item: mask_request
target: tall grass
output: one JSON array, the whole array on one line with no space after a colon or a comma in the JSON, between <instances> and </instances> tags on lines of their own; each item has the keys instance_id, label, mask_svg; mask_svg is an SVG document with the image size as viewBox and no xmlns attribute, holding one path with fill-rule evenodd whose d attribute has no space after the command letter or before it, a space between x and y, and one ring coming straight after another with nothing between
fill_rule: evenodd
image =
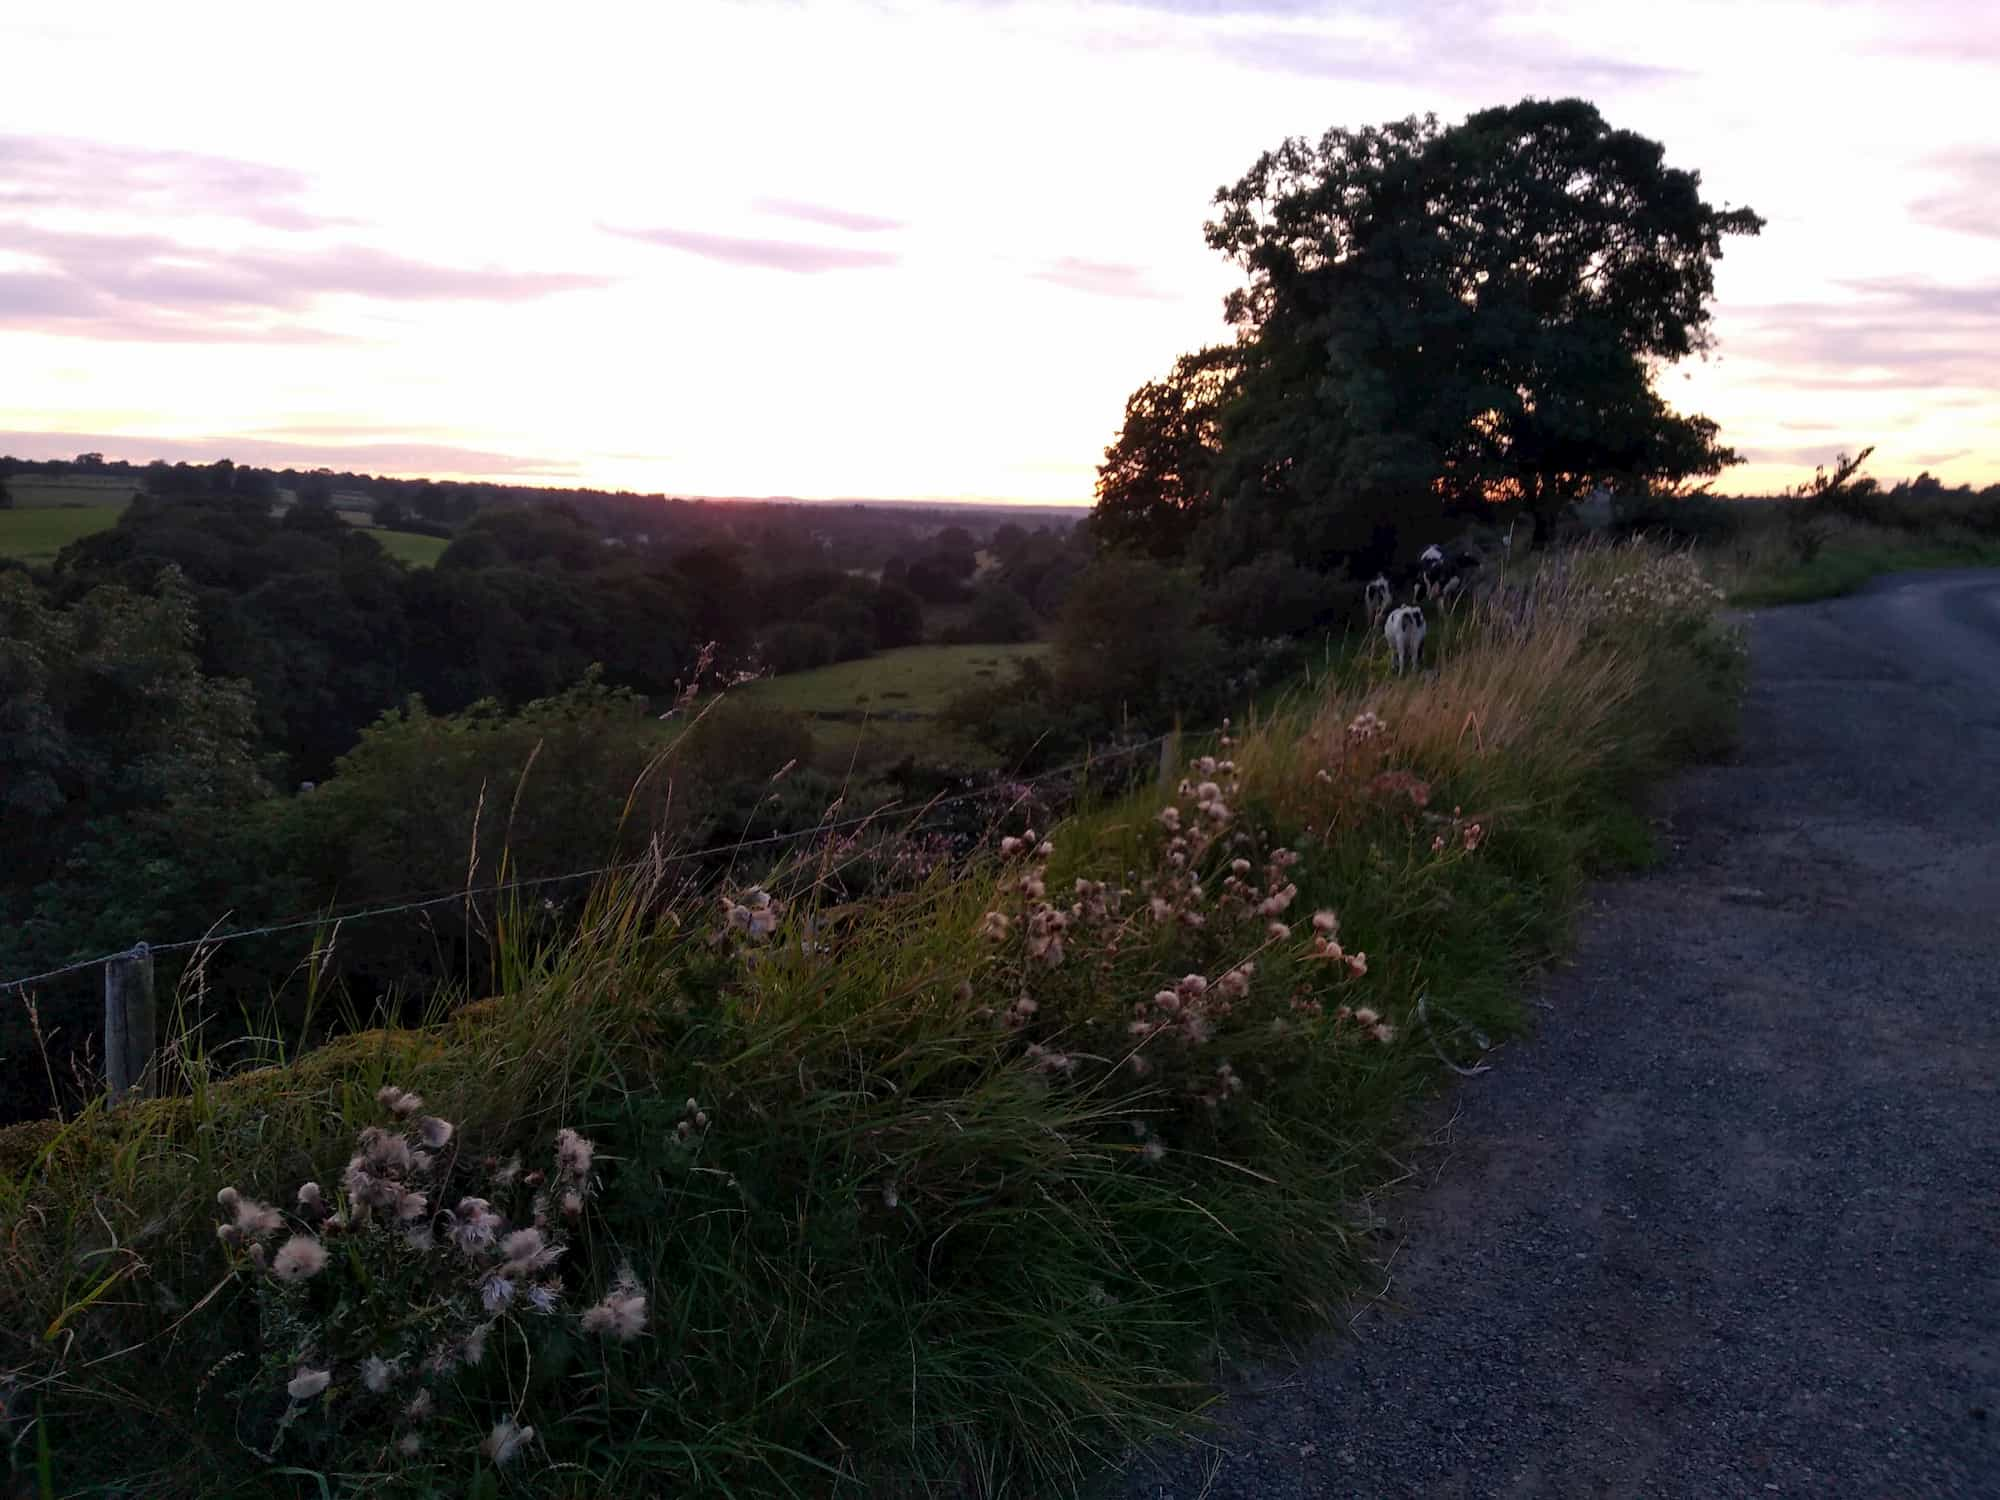
<instances>
[{"instance_id":1,"label":"tall grass","mask_svg":"<svg viewBox=\"0 0 2000 1500\"><path fill-rule=\"evenodd\" d=\"M1806 602L1850 594L1881 574L1918 569L2000 565L2000 540L1986 516L1975 515L1983 524L1975 528L1950 510L1912 513L1898 525L1830 511L1800 522L1780 507L1764 507L1712 549L1712 568L1732 603L1746 607ZM1790 500L1785 506L1800 506L1807 502Z\"/></svg>"},{"instance_id":2,"label":"tall grass","mask_svg":"<svg viewBox=\"0 0 2000 1500\"><path fill-rule=\"evenodd\" d=\"M1741 659L1684 555L1626 546L1552 560L1439 623L1430 671L1397 681L1378 654L1341 668L1160 787L1088 810L1051 830L1002 825L980 860L878 901L839 901L835 846L803 857L761 891L692 904L644 869L602 886L573 936L510 953L508 991L424 1028L358 1034L282 1068L225 1078L192 1054L174 1055L174 1097L0 1134L0 1430L17 1487L30 1494L1064 1494L1129 1441L1186 1426L1208 1396L1202 1376L1223 1341L1318 1327L1367 1274L1370 1200L1397 1183L1410 1102L1521 1022L1518 984L1562 943L1578 886L1590 868L1644 856L1631 796L1667 763L1724 742ZM419 1374L413 1357L468 1315L473 1256L391 1245L364 1219L319 1276L282 1284L216 1235L218 1188L290 1205L301 1182L337 1183L387 1084L415 1090L457 1130L435 1165L435 1209L470 1191L566 1236L557 1312L496 1315L478 1363ZM560 1177L558 1129L595 1141L586 1204L566 1219L509 1161ZM646 1295L646 1332L626 1343L577 1315L623 1285ZM410 1351L393 1394L433 1403L420 1423L364 1384L365 1351ZM325 1392L288 1397L285 1378L309 1367L330 1374Z\"/></svg>"}]
</instances>

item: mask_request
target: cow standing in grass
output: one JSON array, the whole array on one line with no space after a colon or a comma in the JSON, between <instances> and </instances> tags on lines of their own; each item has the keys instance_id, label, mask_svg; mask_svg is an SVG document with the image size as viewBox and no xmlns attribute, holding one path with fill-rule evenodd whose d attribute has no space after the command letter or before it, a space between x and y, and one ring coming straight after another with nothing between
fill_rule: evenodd
<instances>
[{"instance_id":1,"label":"cow standing in grass","mask_svg":"<svg viewBox=\"0 0 2000 1500\"><path fill-rule=\"evenodd\" d=\"M1379 624L1390 609L1393 597L1391 584L1386 575L1379 574L1365 587L1364 596L1370 624Z\"/></svg>"},{"instance_id":2,"label":"cow standing in grass","mask_svg":"<svg viewBox=\"0 0 2000 1500\"><path fill-rule=\"evenodd\" d=\"M1388 616L1383 630L1391 648L1394 670L1399 677L1406 669L1413 670L1418 666L1421 650L1427 631L1427 623L1421 606L1406 605L1393 610Z\"/></svg>"}]
</instances>

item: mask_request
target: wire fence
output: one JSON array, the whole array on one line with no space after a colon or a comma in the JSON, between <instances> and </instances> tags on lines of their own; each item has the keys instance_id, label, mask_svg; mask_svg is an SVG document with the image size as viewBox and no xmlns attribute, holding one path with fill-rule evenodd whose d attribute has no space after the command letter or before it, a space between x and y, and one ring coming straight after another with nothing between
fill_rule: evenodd
<instances>
[{"instance_id":1,"label":"wire fence","mask_svg":"<svg viewBox=\"0 0 2000 1500\"><path fill-rule=\"evenodd\" d=\"M652 855L561 873L403 896L386 902L320 910L263 925L217 931L161 943L138 943L134 947L76 960L42 972L0 982L0 994L16 992L53 979L130 959L198 949L210 950L230 942L338 924L347 924L574 881L601 878L644 868L686 865L817 840L873 825L903 805L892 801L869 813L792 832L741 840L724 846L665 855ZM1027 778L927 800L914 810L924 818L946 807L989 800L1004 787L1032 788L1153 750L1172 742L1206 738L1221 731L1175 732L1098 753Z\"/></svg>"}]
</instances>

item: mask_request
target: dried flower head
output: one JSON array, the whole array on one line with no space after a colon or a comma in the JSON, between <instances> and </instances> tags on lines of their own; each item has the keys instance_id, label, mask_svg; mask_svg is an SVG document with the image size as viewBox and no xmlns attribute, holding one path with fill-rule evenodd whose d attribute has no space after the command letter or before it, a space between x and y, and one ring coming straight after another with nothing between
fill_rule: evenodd
<instances>
[{"instance_id":1,"label":"dried flower head","mask_svg":"<svg viewBox=\"0 0 2000 1500\"><path fill-rule=\"evenodd\" d=\"M271 1274L280 1281L293 1282L307 1279L319 1273L325 1266L327 1253L321 1241L314 1236L295 1234L280 1247L271 1261Z\"/></svg>"},{"instance_id":2,"label":"dried flower head","mask_svg":"<svg viewBox=\"0 0 2000 1500\"><path fill-rule=\"evenodd\" d=\"M331 1380L330 1370L301 1368L287 1384L287 1393L295 1401L308 1400L326 1390Z\"/></svg>"},{"instance_id":3,"label":"dried flower head","mask_svg":"<svg viewBox=\"0 0 2000 1500\"><path fill-rule=\"evenodd\" d=\"M559 1173L574 1179L581 1179L588 1175L592 1165L594 1154L594 1144L573 1129L566 1127L558 1131L555 1142L556 1163Z\"/></svg>"},{"instance_id":4,"label":"dried flower head","mask_svg":"<svg viewBox=\"0 0 2000 1500\"><path fill-rule=\"evenodd\" d=\"M424 1145L433 1150L440 1150L449 1143L454 1133L454 1128L451 1123L435 1116L427 1116L418 1121L417 1128L418 1134Z\"/></svg>"},{"instance_id":5,"label":"dried flower head","mask_svg":"<svg viewBox=\"0 0 2000 1500\"><path fill-rule=\"evenodd\" d=\"M526 1444L533 1440L535 1429L531 1426L521 1426L511 1419L503 1419L496 1423L482 1445L483 1450L496 1466L503 1466L512 1460Z\"/></svg>"},{"instance_id":6,"label":"dried flower head","mask_svg":"<svg viewBox=\"0 0 2000 1500\"><path fill-rule=\"evenodd\" d=\"M448 1233L461 1252L471 1255L491 1247L504 1221L483 1198L467 1198L461 1200L456 1210L446 1215Z\"/></svg>"},{"instance_id":7,"label":"dried flower head","mask_svg":"<svg viewBox=\"0 0 2000 1500\"><path fill-rule=\"evenodd\" d=\"M399 1373L399 1362L372 1355L363 1360L360 1369L360 1376L364 1388L371 1393L379 1394L386 1392Z\"/></svg>"},{"instance_id":8,"label":"dried flower head","mask_svg":"<svg viewBox=\"0 0 2000 1500\"><path fill-rule=\"evenodd\" d=\"M644 1330L647 1312L647 1299L628 1272L621 1274L606 1297L583 1314L581 1325L584 1330L625 1341L633 1340ZM885 1191L885 1201L894 1207L892 1188Z\"/></svg>"},{"instance_id":9,"label":"dried flower head","mask_svg":"<svg viewBox=\"0 0 2000 1500\"><path fill-rule=\"evenodd\" d=\"M278 1209L254 1199L243 1197L231 1189L224 1189L230 1199L223 1206L233 1213L233 1229L243 1238L256 1239L270 1234L283 1227L283 1217ZM218 1194L218 1201L222 1202L222 1195Z\"/></svg>"},{"instance_id":10,"label":"dried flower head","mask_svg":"<svg viewBox=\"0 0 2000 1500\"><path fill-rule=\"evenodd\" d=\"M398 1117L406 1117L416 1113L424 1107L422 1097L412 1092L406 1091L394 1085L385 1085L376 1095L377 1101Z\"/></svg>"}]
</instances>

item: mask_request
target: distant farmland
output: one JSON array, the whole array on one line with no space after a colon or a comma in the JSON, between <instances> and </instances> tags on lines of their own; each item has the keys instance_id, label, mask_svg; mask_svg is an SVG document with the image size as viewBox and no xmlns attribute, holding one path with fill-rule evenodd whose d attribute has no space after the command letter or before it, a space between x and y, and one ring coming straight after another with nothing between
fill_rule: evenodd
<instances>
[{"instance_id":1,"label":"distant farmland","mask_svg":"<svg viewBox=\"0 0 2000 1500\"><path fill-rule=\"evenodd\" d=\"M418 533L370 529L368 533L390 555L413 567L432 567L449 544L447 539Z\"/></svg>"},{"instance_id":2,"label":"distant farmland","mask_svg":"<svg viewBox=\"0 0 2000 1500\"><path fill-rule=\"evenodd\" d=\"M126 506L124 500L114 504L81 504L21 507L17 493L17 508L0 511L0 555L38 564L50 563L63 546L113 525Z\"/></svg>"},{"instance_id":3,"label":"distant farmland","mask_svg":"<svg viewBox=\"0 0 2000 1500\"><path fill-rule=\"evenodd\" d=\"M49 564L63 546L111 526L138 492L134 483L113 477L81 476L46 478L35 475L15 475L6 481L13 508L0 511L0 556L35 564ZM366 512L342 510L342 518L368 532L390 555L413 567L432 567L449 542L444 539L417 533L372 529Z\"/></svg>"}]
</instances>

